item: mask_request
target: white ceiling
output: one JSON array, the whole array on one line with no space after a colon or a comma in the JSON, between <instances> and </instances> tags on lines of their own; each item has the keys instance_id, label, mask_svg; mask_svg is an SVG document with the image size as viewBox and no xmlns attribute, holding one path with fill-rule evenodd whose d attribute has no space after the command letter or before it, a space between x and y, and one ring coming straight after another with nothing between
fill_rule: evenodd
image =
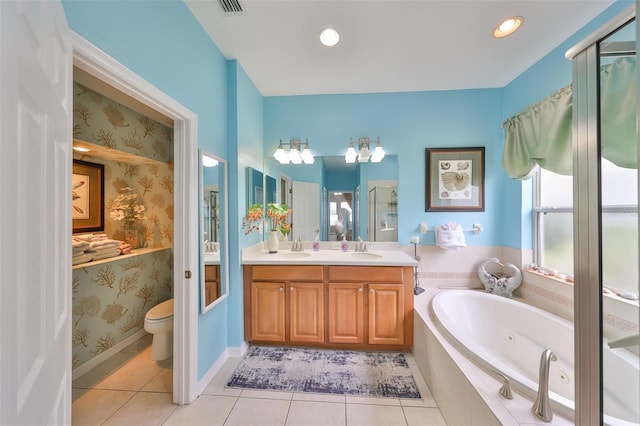
<instances>
[{"instance_id":1,"label":"white ceiling","mask_svg":"<svg viewBox=\"0 0 640 426\"><path fill-rule=\"evenodd\" d=\"M555 48L615 1L611 0L511 0L484 1L432 0L239 0L244 12L224 14L218 0L186 0L186 4L227 59L237 59L263 96L352 93L423 91L503 87L542 57ZM494 39L491 32L501 19L515 15L524 16L524 24L518 32L504 39ZM340 44L333 48L323 47L318 41L319 32L327 26L335 27L341 34Z\"/></svg>"}]
</instances>

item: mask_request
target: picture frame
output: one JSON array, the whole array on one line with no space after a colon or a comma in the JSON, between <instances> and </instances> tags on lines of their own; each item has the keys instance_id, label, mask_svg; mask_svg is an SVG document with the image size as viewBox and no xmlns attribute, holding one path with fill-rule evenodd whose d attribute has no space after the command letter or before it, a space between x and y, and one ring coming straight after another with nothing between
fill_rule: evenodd
<instances>
[{"instance_id":1,"label":"picture frame","mask_svg":"<svg viewBox=\"0 0 640 426\"><path fill-rule=\"evenodd\" d=\"M480 212L485 210L484 184L485 176L485 168L484 159L485 147L466 147L462 148L426 148L425 211L432 212L439 211L443 212L450 211L464 212L471 211Z\"/></svg>"},{"instance_id":2,"label":"picture frame","mask_svg":"<svg viewBox=\"0 0 640 426\"><path fill-rule=\"evenodd\" d=\"M104 231L104 165L80 160L73 160L72 187L72 207L73 233Z\"/></svg>"}]
</instances>

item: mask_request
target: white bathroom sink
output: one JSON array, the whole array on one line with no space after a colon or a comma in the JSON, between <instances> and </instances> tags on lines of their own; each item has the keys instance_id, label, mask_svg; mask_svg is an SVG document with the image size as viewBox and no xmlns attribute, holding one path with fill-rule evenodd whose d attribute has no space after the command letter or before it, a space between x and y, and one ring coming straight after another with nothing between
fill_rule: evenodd
<instances>
[{"instance_id":1,"label":"white bathroom sink","mask_svg":"<svg viewBox=\"0 0 640 426\"><path fill-rule=\"evenodd\" d=\"M350 257L358 258L369 259L381 258L382 256L379 254L367 252L354 252L349 254Z\"/></svg>"},{"instance_id":2,"label":"white bathroom sink","mask_svg":"<svg viewBox=\"0 0 640 426\"><path fill-rule=\"evenodd\" d=\"M277 258L288 259L297 259L309 257L311 256L311 253L303 252L279 252L272 255L273 256Z\"/></svg>"}]
</instances>

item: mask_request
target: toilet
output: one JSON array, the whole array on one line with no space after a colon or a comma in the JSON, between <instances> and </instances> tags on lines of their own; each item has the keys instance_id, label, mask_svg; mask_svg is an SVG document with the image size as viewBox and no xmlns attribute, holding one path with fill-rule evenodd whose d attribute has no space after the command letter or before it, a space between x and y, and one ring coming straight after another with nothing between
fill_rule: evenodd
<instances>
[{"instance_id":1,"label":"toilet","mask_svg":"<svg viewBox=\"0 0 640 426\"><path fill-rule=\"evenodd\" d=\"M153 335L151 359L155 361L162 361L172 356L173 344L173 328L174 306L174 299L172 298L160 303L149 310L145 316L144 327L145 331Z\"/></svg>"}]
</instances>

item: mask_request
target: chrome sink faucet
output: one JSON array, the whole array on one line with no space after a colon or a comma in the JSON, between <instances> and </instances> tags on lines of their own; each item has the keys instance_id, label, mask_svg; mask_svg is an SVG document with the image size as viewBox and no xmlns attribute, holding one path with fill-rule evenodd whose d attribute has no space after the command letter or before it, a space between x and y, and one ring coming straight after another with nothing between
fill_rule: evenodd
<instances>
[{"instance_id":1,"label":"chrome sink faucet","mask_svg":"<svg viewBox=\"0 0 640 426\"><path fill-rule=\"evenodd\" d=\"M557 361L556 355L551 350L547 349L542 352L540 361L538 393L531 412L537 417L546 422L550 422L552 420L553 416L549 400L549 369L551 361Z\"/></svg>"},{"instance_id":2,"label":"chrome sink faucet","mask_svg":"<svg viewBox=\"0 0 640 426\"><path fill-rule=\"evenodd\" d=\"M354 247L355 252L367 252L367 250L366 243L363 242L361 238L362 237L358 237L358 241L355 245L355 249Z\"/></svg>"},{"instance_id":3,"label":"chrome sink faucet","mask_svg":"<svg viewBox=\"0 0 640 426\"><path fill-rule=\"evenodd\" d=\"M299 237L294 239L292 242L291 247L291 251L295 252L299 252L304 251L304 245L303 238L304 237L300 236Z\"/></svg>"}]
</instances>

